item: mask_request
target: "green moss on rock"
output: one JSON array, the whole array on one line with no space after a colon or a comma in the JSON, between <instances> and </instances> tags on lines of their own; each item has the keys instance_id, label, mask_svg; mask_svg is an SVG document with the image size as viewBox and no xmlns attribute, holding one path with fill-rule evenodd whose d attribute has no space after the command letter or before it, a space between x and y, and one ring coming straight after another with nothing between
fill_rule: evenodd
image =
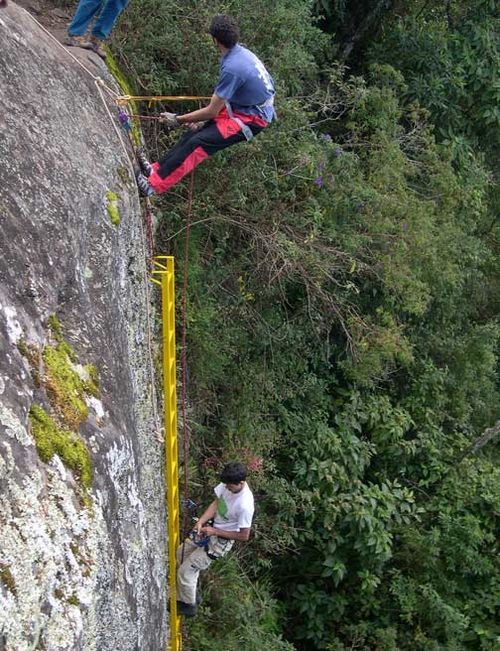
<instances>
[{"instance_id":1,"label":"green moss on rock","mask_svg":"<svg viewBox=\"0 0 500 651\"><path fill-rule=\"evenodd\" d=\"M9 591L15 596L17 595L17 591L15 581L13 576L8 565L0 562L0 581L6 588Z\"/></svg>"},{"instance_id":2,"label":"green moss on rock","mask_svg":"<svg viewBox=\"0 0 500 651\"><path fill-rule=\"evenodd\" d=\"M128 186L130 182L130 176L128 171L126 167L122 165L120 165L117 169L117 173L122 183L126 186Z\"/></svg>"},{"instance_id":3,"label":"green moss on rock","mask_svg":"<svg viewBox=\"0 0 500 651\"><path fill-rule=\"evenodd\" d=\"M42 461L47 462L51 460L55 454L59 456L65 466L72 470L85 488L89 488L92 481L92 467L90 453L85 443L78 435L73 432L59 428L54 421L40 405L32 405L29 414L32 433L34 437L38 454Z\"/></svg>"},{"instance_id":4,"label":"green moss on rock","mask_svg":"<svg viewBox=\"0 0 500 651\"><path fill-rule=\"evenodd\" d=\"M108 213L111 222L115 225L119 225L121 218L118 206L118 195L111 191L106 192L106 209Z\"/></svg>"},{"instance_id":5,"label":"green moss on rock","mask_svg":"<svg viewBox=\"0 0 500 651\"><path fill-rule=\"evenodd\" d=\"M74 472L82 487L89 488L92 481L91 455L84 441L76 433L81 423L88 417L89 409L86 403L86 396L99 397L99 377L95 365L77 366L77 354L63 336L61 325L56 316L52 315L47 322L55 345L47 344L41 352L36 346L29 345L23 339L19 343L19 350L30 362L31 368L39 372L41 386L45 388L50 401L52 417L40 405L32 405L29 415L32 432L40 459L45 462L50 461L56 453L65 465ZM80 491L81 502L90 509L91 501L87 491Z\"/></svg>"},{"instance_id":6,"label":"green moss on rock","mask_svg":"<svg viewBox=\"0 0 500 651\"><path fill-rule=\"evenodd\" d=\"M19 351L29 362L32 377L37 387L41 386L40 372L41 364L41 354L39 348L32 344L27 343L23 337L18 341L17 346Z\"/></svg>"},{"instance_id":7,"label":"green moss on rock","mask_svg":"<svg viewBox=\"0 0 500 651\"><path fill-rule=\"evenodd\" d=\"M78 607L80 606L80 602L78 598L74 592L72 595L68 597L67 602L68 605L72 605Z\"/></svg>"},{"instance_id":8,"label":"green moss on rock","mask_svg":"<svg viewBox=\"0 0 500 651\"><path fill-rule=\"evenodd\" d=\"M89 410L85 401L86 383L80 376L72 365L72 361L68 352L68 344L63 342L54 347L49 345L45 346L42 356L45 366L45 374L44 383L55 408L57 412L69 427L76 430L83 421L87 418Z\"/></svg>"},{"instance_id":9,"label":"green moss on rock","mask_svg":"<svg viewBox=\"0 0 500 651\"><path fill-rule=\"evenodd\" d=\"M77 358L76 354L72 347L64 340L62 333L61 325L59 321L55 315L51 315L48 320L48 325L54 338L60 347L64 350L71 361L76 362Z\"/></svg>"},{"instance_id":10,"label":"green moss on rock","mask_svg":"<svg viewBox=\"0 0 500 651\"><path fill-rule=\"evenodd\" d=\"M109 70L116 80L120 87L124 95L134 95L131 83L120 69L117 62L108 49L106 62ZM132 127L131 131L133 143L137 148L141 143L141 135L138 126L132 120ZM137 105L134 101L130 101L128 105L131 109L131 113L138 114Z\"/></svg>"},{"instance_id":11,"label":"green moss on rock","mask_svg":"<svg viewBox=\"0 0 500 651\"><path fill-rule=\"evenodd\" d=\"M64 597L64 593L61 588L55 588L54 591L54 597L61 601Z\"/></svg>"},{"instance_id":12,"label":"green moss on rock","mask_svg":"<svg viewBox=\"0 0 500 651\"><path fill-rule=\"evenodd\" d=\"M85 394L91 395L98 398L100 393L100 382L97 369L92 363L81 367L78 372L72 364L76 364L78 359L74 350L63 337L60 323L54 314L48 320L49 327L57 343L56 347L46 346L43 355L43 359L47 366L48 388L53 397L63 395L64 399L56 401L58 409L70 427L75 427L87 417L88 409L85 403Z\"/></svg>"},{"instance_id":13,"label":"green moss on rock","mask_svg":"<svg viewBox=\"0 0 500 651\"><path fill-rule=\"evenodd\" d=\"M86 393L98 398L100 394L100 382L98 372L96 366L91 364L89 364L84 366L84 370L87 376L88 376L88 380L84 381L84 386Z\"/></svg>"},{"instance_id":14,"label":"green moss on rock","mask_svg":"<svg viewBox=\"0 0 500 651\"><path fill-rule=\"evenodd\" d=\"M63 339L62 335L62 331L60 322L55 314L48 317L47 323L55 339L59 342Z\"/></svg>"},{"instance_id":15,"label":"green moss on rock","mask_svg":"<svg viewBox=\"0 0 500 651\"><path fill-rule=\"evenodd\" d=\"M27 358L29 357L29 353L28 348L26 342L24 338L22 338L18 340L17 345L19 351L21 355Z\"/></svg>"}]
</instances>

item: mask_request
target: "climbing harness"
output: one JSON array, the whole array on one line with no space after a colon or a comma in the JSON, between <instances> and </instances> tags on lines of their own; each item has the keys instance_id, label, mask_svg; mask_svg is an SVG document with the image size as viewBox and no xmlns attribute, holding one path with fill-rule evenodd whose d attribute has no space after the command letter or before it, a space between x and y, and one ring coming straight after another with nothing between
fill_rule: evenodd
<instances>
[{"instance_id":1,"label":"climbing harness","mask_svg":"<svg viewBox=\"0 0 500 651\"><path fill-rule=\"evenodd\" d=\"M206 550L208 550L210 540L208 535L203 532L199 533L193 528L188 535L189 539L197 546Z\"/></svg>"},{"instance_id":2,"label":"climbing harness","mask_svg":"<svg viewBox=\"0 0 500 651\"><path fill-rule=\"evenodd\" d=\"M248 143L252 140L254 136L252 131L250 127L242 121L239 117L235 116L230 102L226 100L225 105L227 112L230 118L239 125ZM276 113L274 107L274 96L273 96L261 104L256 107L262 109L266 107L271 107L273 110L273 115L276 120Z\"/></svg>"},{"instance_id":3,"label":"climbing harness","mask_svg":"<svg viewBox=\"0 0 500 651\"><path fill-rule=\"evenodd\" d=\"M274 106L274 95L261 104L256 106L258 109L271 108L272 108L273 114L273 119L278 121L278 117Z\"/></svg>"},{"instance_id":4,"label":"climbing harness","mask_svg":"<svg viewBox=\"0 0 500 651\"><path fill-rule=\"evenodd\" d=\"M247 141L249 142L254 138L253 133L249 126L244 123L240 118L235 116L232 108L229 101L225 101L226 110L230 118L239 125Z\"/></svg>"}]
</instances>

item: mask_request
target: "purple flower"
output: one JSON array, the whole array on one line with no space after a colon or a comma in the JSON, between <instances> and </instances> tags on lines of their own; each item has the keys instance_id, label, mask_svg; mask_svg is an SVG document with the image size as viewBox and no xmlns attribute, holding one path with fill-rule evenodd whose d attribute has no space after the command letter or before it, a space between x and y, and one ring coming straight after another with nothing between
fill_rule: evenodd
<instances>
[{"instance_id":1,"label":"purple flower","mask_svg":"<svg viewBox=\"0 0 500 651\"><path fill-rule=\"evenodd\" d=\"M332 139L331 135L327 133L323 133L319 136L321 140L326 141L331 141Z\"/></svg>"},{"instance_id":2,"label":"purple flower","mask_svg":"<svg viewBox=\"0 0 500 651\"><path fill-rule=\"evenodd\" d=\"M322 187L323 185L323 176L319 176L314 180L314 184L318 187Z\"/></svg>"},{"instance_id":3,"label":"purple flower","mask_svg":"<svg viewBox=\"0 0 500 651\"><path fill-rule=\"evenodd\" d=\"M335 157L339 157L341 155L342 151L341 149L337 147L334 151L334 155Z\"/></svg>"}]
</instances>

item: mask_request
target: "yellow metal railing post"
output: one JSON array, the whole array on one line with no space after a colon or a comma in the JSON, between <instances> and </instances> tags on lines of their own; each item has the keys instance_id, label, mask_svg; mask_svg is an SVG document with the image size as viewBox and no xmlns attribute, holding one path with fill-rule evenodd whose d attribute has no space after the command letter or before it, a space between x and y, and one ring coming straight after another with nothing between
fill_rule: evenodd
<instances>
[{"instance_id":1,"label":"yellow metal railing post","mask_svg":"<svg viewBox=\"0 0 500 651\"><path fill-rule=\"evenodd\" d=\"M179 486L177 422L176 373L175 324L175 291L174 258L170 256L156 256L153 260L152 280L161 286L162 304L162 351L164 395L164 416L167 490L168 544L170 599L170 628L169 651L182 651L181 621L177 612L176 593L176 550L180 543L179 528Z\"/></svg>"}]
</instances>

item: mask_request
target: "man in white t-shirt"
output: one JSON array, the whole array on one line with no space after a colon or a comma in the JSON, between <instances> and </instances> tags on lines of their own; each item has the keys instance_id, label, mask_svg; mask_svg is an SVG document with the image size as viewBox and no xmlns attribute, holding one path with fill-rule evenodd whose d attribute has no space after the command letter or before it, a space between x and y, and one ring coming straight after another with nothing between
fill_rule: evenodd
<instances>
[{"instance_id":1,"label":"man in white t-shirt","mask_svg":"<svg viewBox=\"0 0 500 651\"><path fill-rule=\"evenodd\" d=\"M195 616L197 610L196 591L199 572L208 568L212 561L227 554L232 547L235 540L248 541L254 512L254 502L253 495L246 481L247 471L241 463L233 462L225 466L220 476L221 483L216 486L214 490L216 497L196 523L195 530L198 539L204 535L209 537L208 547L199 547L195 541L188 539L178 548L177 555L178 564L177 579L177 603L180 614L190 617ZM212 519L214 526L206 526Z\"/></svg>"}]
</instances>

